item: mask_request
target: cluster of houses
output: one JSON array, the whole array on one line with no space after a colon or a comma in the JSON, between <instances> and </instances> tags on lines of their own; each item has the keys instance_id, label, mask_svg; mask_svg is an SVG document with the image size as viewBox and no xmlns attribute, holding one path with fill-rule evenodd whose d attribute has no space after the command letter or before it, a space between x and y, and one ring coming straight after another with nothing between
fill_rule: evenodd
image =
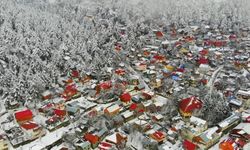
<instances>
[{"instance_id":1,"label":"cluster of houses","mask_svg":"<svg viewBox=\"0 0 250 150\"><path fill-rule=\"evenodd\" d=\"M142 37L145 46L139 49L131 48L126 56L127 62L122 62L113 68L109 67L104 75L92 72L83 72L72 68L68 74L57 79L59 84L44 91L38 101L34 102L34 107L22 104L17 101L9 100L5 102L6 112L1 115L0 149L6 150L12 147L16 148L23 147L30 149L35 148L42 141L49 140L48 144L40 144L40 149L76 149L83 150L98 149L102 150L127 148L132 149L140 149L137 143L143 143L143 149L157 149L161 150L176 149L192 150L207 149L214 147L226 150L236 147L240 149L247 145L249 141L249 135L244 129L234 129L237 125L244 123L249 126L250 118L250 86L249 82L250 74L249 52L250 44L249 29L243 28L240 35L230 31L223 33L219 29L208 26L204 28L197 26L190 26L178 29L174 26L168 26L168 30L157 29ZM199 110L205 105L203 100L199 98L196 91L190 89L197 89L211 85L216 90L221 91L232 111L231 115L213 126L208 126L207 120L198 117ZM114 50L123 55L122 42L116 42ZM213 73L217 68L223 65L222 70L210 84ZM132 136L136 131L141 136L137 142L130 142L138 138ZM126 34L126 28L122 28L121 36Z\"/></svg>"}]
</instances>

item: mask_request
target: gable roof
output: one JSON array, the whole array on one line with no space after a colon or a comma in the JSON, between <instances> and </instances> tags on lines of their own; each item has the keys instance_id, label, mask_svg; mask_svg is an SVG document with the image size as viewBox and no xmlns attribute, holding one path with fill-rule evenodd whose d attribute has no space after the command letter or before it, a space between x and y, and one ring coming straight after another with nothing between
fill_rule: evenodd
<instances>
[{"instance_id":1,"label":"gable roof","mask_svg":"<svg viewBox=\"0 0 250 150\"><path fill-rule=\"evenodd\" d=\"M21 123L21 127L27 130L35 129L36 128L40 126L34 122L26 122L22 124Z\"/></svg>"},{"instance_id":2,"label":"gable roof","mask_svg":"<svg viewBox=\"0 0 250 150\"><path fill-rule=\"evenodd\" d=\"M183 111L183 112L187 112L189 113L193 111L195 109L200 109L202 106L202 101L201 101L194 96L184 99L182 99L179 104L179 109Z\"/></svg>"},{"instance_id":3,"label":"gable roof","mask_svg":"<svg viewBox=\"0 0 250 150\"><path fill-rule=\"evenodd\" d=\"M117 132L115 133L114 133L111 135L107 137L106 136L106 141L107 141L114 144L119 144L123 141L127 139L127 137L126 136L121 134L122 133Z\"/></svg>"},{"instance_id":4,"label":"gable roof","mask_svg":"<svg viewBox=\"0 0 250 150\"><path fill-rule=\"evenodd\" d=\"M136 103L132 103L129 108L131 111L136 110L137 106L137 104Z\"/></svg>"},{"instance_id":5,"label":"gable roof","mask_svg":"<svg viewBox=\"0 0 250 150\"><path fill-rule=\"evenodd\" d=\"M27 109L28 110L25 110L17 112L14 114L17 122L31 120L33 118L33 114L31 110Z\"/></svg>"},{"instance_id":6,"label":"gable roof","mask_svg":"<svg viewBox=\"0 0 250 150\"><path fill-rule=\"evenodd\" d=\"M120 96L120 100L123 102L130 102L132 98L132 96L128 93L124 93Z\"/></svg>"},{"instance_id":7,"label":"gable roof","mask_svg":"<svg viewBox=\"0 0 250 150\"><path fill-rule=\"evenodd\" d=\"M92 144L96 144L99 140L99 137L95 135L88 133L87 133L84 135L84 139L88 141Z\"/></svg>"},{"instance_id":8,"label":"gable roof","mask_svg":"<svg viewBox=\"0 0 250 150\"><path fill-rule=\"evenodd\" d=\"M54 112L54 114L60 117L64 117L66 114L66 110L55 109Z\"/></svg>"},{"instance_id":9,"label":"gable roof","mask_svg":"<svg viewBox=\"0 0 250 150\"><path fill-rule=\"evenodd\" d=\"M195 150L197 146L195 144L188 140L184 140L183 142L183 146L184 150Z\"/></svg>"}]
</instances>

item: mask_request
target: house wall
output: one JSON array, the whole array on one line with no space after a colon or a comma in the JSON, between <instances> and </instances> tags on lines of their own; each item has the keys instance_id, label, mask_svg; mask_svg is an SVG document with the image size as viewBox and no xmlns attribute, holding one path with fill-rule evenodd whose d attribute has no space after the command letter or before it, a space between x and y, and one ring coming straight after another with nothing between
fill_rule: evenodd
<instances>
[{"instance_id":1,"label":"house wall","mask_svg":"<svg viewBox=\"0 0 250 150\"><path fill-rule=\"evenodd\" d=\"M116 110L112 112L108 112L106 109L104 112L106 116L111 117L112 117L119 113L119 109Z\"/></svg>"},{"instance_id":2,"label":"house wall","mask_svg":"<svg viewBox=\"0 0 250 150\"><path fill-rule=\"evenodd\" d=\"M28 130L24 130L24 131L30 138L31 139L35 139L39 137L40 137L45 134L45 133L42 128L38 128L40 129L32 130L34 129Z\"/></svg>"},{"instance_id":3,"label":"house wall","mask_svg":"<svg viewBox=\"0 0 250 150\"><path fill-rule=\"evenodd\" d=\"M236 120L236 121L227 126L223 128L221 128L221 130L223 133L227 133L226 132L239 124L240 120Z\"/></svg>"},{"instance_id":4,"label":"house wall","mask_svg":"<svg viewBox=\"0 0 250 150\"><path fill-rule=\"evenodd\" d=\"M208 127L207 123L201 126L196 127L197 130L198 128L197 132L193 132L190 130L192 127L183 128L181 129L181 133L182 137L186 138L190 140L191 140L196 136L197 136L206 130Z\"/></svg>"},{"instance_id":5,"label":"house wall","mask_svg":"<svg viewBox=\"0 0 250 150\"><path fill-rule=\"evenodd\" d=\"M219 142L220 138L220 136L215 136L217 137L213 137L212 140L211 139L208 143L204 144L198 144L200 148L201 149L208 150L211 146L215 145L215 143Z\"/></svg>"}]
</instances>

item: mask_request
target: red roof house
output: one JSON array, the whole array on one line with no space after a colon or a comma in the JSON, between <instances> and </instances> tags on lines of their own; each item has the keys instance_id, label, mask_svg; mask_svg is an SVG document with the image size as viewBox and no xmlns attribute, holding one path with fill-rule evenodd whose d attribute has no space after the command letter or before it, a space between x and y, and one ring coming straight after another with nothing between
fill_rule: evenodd
<instances>
[{"instance_id":1,"label":"red roof house","mask_svg":"<svg viewBox=\"0 0 250 150\"><path fill-rule=\"evenodd\" d=\"M208 59L204 57L200 57L198 60L198 64L208 64L209 63Z\"/></svg>"},{"instance_id":2,"label":"red roof house","mask_svg":"<svg viewBox=\"0 0 250 150\"><path fill-rule=\"evenodd\" d=\"M238 146L232 138L228 138L228 139L223 140L219 145L220 150L236 150L240 148Z\"/></svg>"},{"instance_id":3,"label":"red roof house","mask_svg":"<svg viewBox=\"0 0 250 150\"><path fill-rule=\"evenodd\" d=\"M146 111L144 109L140 109L139 111L138 109L138 113L144 113Z\"/></svg>"},{"instance_id":4,"label":"red roof house","mask_svg":"<svg viewBox=\"0 0 250 150\"><path fill-rule=\"evenodd\" d=\"M121 43L116 43L115 46L115 50L117 51L121 51L122 50L122 46Z\"/></svg>"},{"instance_id":5,"label":"red roof house","mask_svg":"<svg viewBox=\"0 0 250 150\"><path fill-rule=\"evenodd\" d=\"M54 105L53 103L49 103L45 105L38 109L39 112L43 113L50 109L51 109L55 106Z\"/></svg>"},{"instance_id":6,"label":"red roof house","mask_svg":"<svg viewBox=\"0 0 250 150\"><path fill-rule=\"evenodd\" d=\"M33 116L33 114L31 110L27 109L27 110L17 112L14 114L15 116L16 121L19 122L23 122L32 120Z\"/></svg>"},{"instance_id":7,"label":"red roof house","mask_svg":"<svg viewBox=\"0 0 250 150\"><path fill-rule=\"evenodd\" d=\"M161 38L165 35L160 31L156 31L155 35L156 35L157 38Z\"/></svg>"},{"instance_id":8,"label":"red roof house","mask_svg":"<svg viewBox=\"0 0 250 150\"><path fill-rule=\"evenodd\" d=\"M135 103L133 103L131 104L129 109L132 111L136 110L137 108L137 104Z\"/></svg>"},{"instance_id":9,"label":"red roof house","mask_svg":"<svg viewBox=\"0 0 250 150\"><path fill-rule=\"evenodd\" d=\"M153 99L152 98L153 96L154 95L148 92L142 92L142 95L145 100Z\"/></svg>"},{"instance_id":10,"label":"red roof house","mask_svg":"<svg viewBox=\"0 0 250 150\"><path fill-rule=\"evenodd\" d=\"M179 103L179 110L182 116L183 115L185 117L189 117L191 116L193 111L196 109L200 109L202 106L202 101L201 101L194 96L184 99L182 99Z\"/></svg>"},{"instance_id":11,"label":"red roof house","mask_svg":"<svg viewBox=\"0 0 250 150\"><path fill-rule=\"evenodd\" d=\"M208 55L209 51L210 50L204 49L200 51L199 54L203 56Z\"/></svg>"},{"instance_id":12,"label":"red roof house","mask_svg":"<svg viewBox=\"0 0 250 150\"><path fill-rule=\"evenodd\" d=\"M94 145L98 143L99 141L99 137L95 135L88 133L87 132L84 136L84 139L88 141L92 144Z\"/></svg>"},{"instance_id":13,"label":"red roof house","mask_svg":"<svg viewBox=\"0 0 250 150\"><path fill-rule=\"evenodd\" d=\"M153 59L157 60L155 61L160 61L161 62L165 60L165 56L157 54L153 56Z\"/></svg>"},{"instance_id":14,"label":"red roof house","mask_svg":"<svg viewBox=\"0 0 250 150\"><path fill-rule=\"evenodd\" d=\"M206 79L201 79L200 82L201 84L206 85L208 82L208 80Z\"/></svg>"},{"instance_id":15,"label":"red roof house","mask_svg":"<svg viewBox=\"0 0 250 150\"><path fill-rule=\"evenodd\" d=\"M76 85L74 84L69 84L71 85L67 85L63 93L62 92L62 96L66 101L71 99L73 97L77 95L78 94L78 90L76 89Z\"/></svg>"},{"instance_id":16,"label":"red roof house","mask_svg":"<svg viewBox=\"0 0 250 150\"><path fill-rule=\"evenodd\" d=\"M174 43L175 47L178 47L182 45L182 42L178 41Z\"/></svg>"},{"instance_id":17,"label":"red roof house","mask_svg":"<svg viewBox=\"0 0 250 150\"><path fill-rule=\"evenodd\" d=\"M124 75L125 74L125 70L123 69L119 69L115 70L115 73L118 75Z\"/></svg>"},{"instance_id":18,"label":"red roof house","mask_svg":"<svg viewBox=\"0 0 250 150\"><path fill-rule=\"evenodd\" d=\"M127 103L131 101L132 96L128 93L124 93L120 96L120 100L123 102Z\"/></svg>"},{"instance_id":19,"label":"red roof house","mask_svg":"<svg viewBox=\"0 0 250 150\"><path fill-rule=\"evenodd\" d=\"M213 44L214 43L210 40L205 40L204 42L204 46L212 46Z\"/></svg>"},{"instance_id":20,"label":"red roof house","mask_svg":"<svg viewBox=\"0 0 250 150\"><path fill-rule=\"evenodd\" d=\"M150 52L145 50L143 53L144 56L146 57L150 55Z\"/></svg>"},{"instance_id":21,"label":"red roof house","mask_svg":"<svg viewBox=\"0 0 250 150\"><path fill-rule=\"evenodd\" d=\"M235 34L231 34L229 37L230 42L231 41L235 41L237 38L237 36Z\"/></svg>"},{"instance_id":22,"label":"red roof house","mask_svg":"<svg viewBox=\"0 0 250 150\"><path fill-rule=\"evenodd\" d=\"M195 40L196 39L192 36L186 36L185 38L184 36L185 42L191 42Z\"/></svg>"},{"instance_id":23,"label":"red roof house","mask_svg":"<svg viewBox=\"0 0 250 150\"><path fill-rule=\"evenodd\" d=\"M184 150L196 150L197 149L197 145L196 145L190 141L188 140L184 140L183 142L183 146Z\"/></svg>"},{"instance_id":24,"label":"red roof house","mask_svg":"<svg viewBox=\"0 0 250 150\"><path fill-rule=\"evenodd\" d=\"M226 41L222 41L219 40L215 41L214 40L213 45L216 47L222 47L226 45Z\"/></svg>"},{"instance_id":25,"label":"red roof house","mask_svg":"<svg viewBox=\"0 0 250 150\"><path fill-rule=\"evenodd\" d=\"M71 76L74 78L79 78L80 75L78 71L77 70L73 70L71 73Z\"/></svg>"},{"instance_id":26,"label":"red roof house","mask_svg":"<svg viewBox=\"0 0 250 150\"><path fill-rule=\"evenodd\" d=\"M61 118L65 117L66 115L66 110L63 110L55 109L54 112L55 115Z\"/></svg>"},{"instance_id":27,"label":"red roof house","mask_svg":"<svg viewBox=\"0 0 250 150\"><path fill-rule=\"evenodd\" d=\"M28 130L34 129L38 127L39 127L39 125L33 122L29 122L31 121L23 123L20 125L23 129Z\"/></svg>"},{"instance_id":28,"label":"red roof house","mask_svg":"<svg viewBox=\"0 0 250 150\"><path fill-rule=\"evenodd\" d=\"M163 132L159 131L155 131L154 133L150 135L150 137L158 142L163 142L165 140L166 136Z\"/></svg>"},{"instance_id":29,"label":"red roof house","mask_svg":"<svg viewBox=\"0 0 250 150\"><path fill-rule=\"evenodd\" d=\"M48 90L47 90L43 92L42 95L42 99L45 100L53 98L52 97L52 92Z\"/></svg>"},{"instance_id":30,"label":"red roof house","mask_svg":"<svg viewBox=\"0 0 250 150\"><path fill-rule=\"evenodd\" d=\"M111 144L107 142L101 142L98 147L100 150L108 150L112 148L112 144Z\"/></svg>"},{"instance_id":31,"label":"red roof house","mask_svg":"<svg viewBox=\"0 0 250 150\"><path fill-rule=\"evenodd\" d=\"M100 88L106 90L110 89L112 86L111 81L105 81L107 82L103 82L99 84Z\"/></svg>"},{"instance_id":32,"label":"red roof house","mask_svg":"<svg viewBox=\"0 0 250 150\"><path fill-rule=\"evenodd\" d=\"M68 78L62 81L66 84L70 84L74 82L71 78Z\"/></svg>"}]
</instances>

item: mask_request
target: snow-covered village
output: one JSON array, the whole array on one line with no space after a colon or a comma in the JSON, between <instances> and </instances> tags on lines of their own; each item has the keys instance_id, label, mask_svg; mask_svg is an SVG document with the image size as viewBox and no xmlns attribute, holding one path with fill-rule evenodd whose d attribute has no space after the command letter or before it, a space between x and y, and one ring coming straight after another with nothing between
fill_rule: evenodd
<instances>
[{"instance_id":1,"label":"snow-covered village","mask_svg":"<svg viewBox=\"0 0 250 150\"><path fill-rule=\"evenodd\" d=\"M0 150L250 150L250 0L245 0L0 0Z\"/></svg>"}]
</instances>

